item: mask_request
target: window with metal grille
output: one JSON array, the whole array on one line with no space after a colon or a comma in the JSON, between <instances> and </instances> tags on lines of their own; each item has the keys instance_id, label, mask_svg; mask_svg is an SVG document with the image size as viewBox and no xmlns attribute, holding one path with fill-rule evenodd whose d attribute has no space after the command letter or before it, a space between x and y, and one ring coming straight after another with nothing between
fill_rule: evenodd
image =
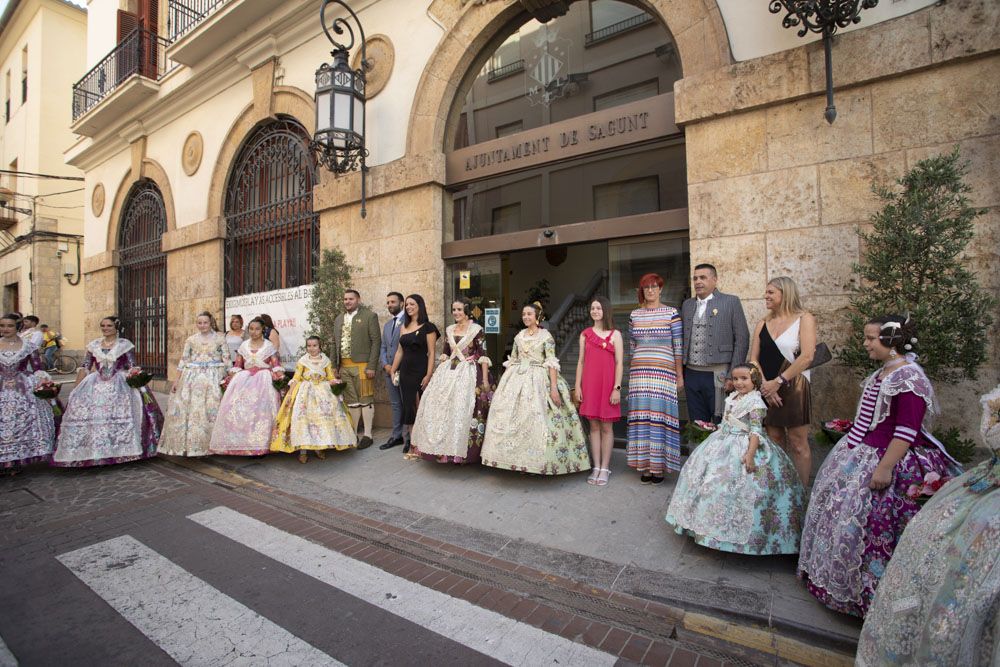
<instances>
[{"instance_id":1,"label":"window with metal grille","mask_svg":"<svg viewBox=\"0 0 1000 667\"><path fill-rule=\"evenodd\" d=\"M166 227L166 212L163 198L158 188L152 181L144 180L135 184L127 197L120 226L118 246L120 259L118 301L118 315L124 328L124 336L134 343L137 363L144 369L159 377L166 376L167 346L166 257L161 248L161 240Z\"/></svg>"},{"instance_id":2,"label":"window with metal grille","mask_svg":"<svg viewBox=\"0 0 1000 667\"><path fill-rule=\"evenodd\" d=\"M234 163L227 183L225 213L227 233L226 244L225 295L232 296L288 288L310 283L318 255L318 216L312 210L312 191L317 179L314 157L308 147L310 137L300 123L289 117L280 117L259 127L247 138Z\"/></svg>"}]
</instances>

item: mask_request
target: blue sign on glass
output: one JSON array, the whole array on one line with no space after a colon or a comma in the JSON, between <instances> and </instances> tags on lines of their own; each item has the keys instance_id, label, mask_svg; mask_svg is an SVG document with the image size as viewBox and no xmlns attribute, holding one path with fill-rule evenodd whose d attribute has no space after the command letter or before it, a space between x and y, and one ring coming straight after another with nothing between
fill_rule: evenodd
<instances>
[{"instance_id":1,"label":"blue sign on glass","mask_svg":"<svg viewBox=\"0 0 1000 667\"><path fill-rule=\"evenodd\" d=\"M500 308L485 308L484 325L484 330L486 334L500 334Z\"/></svg>"}]
</instances>

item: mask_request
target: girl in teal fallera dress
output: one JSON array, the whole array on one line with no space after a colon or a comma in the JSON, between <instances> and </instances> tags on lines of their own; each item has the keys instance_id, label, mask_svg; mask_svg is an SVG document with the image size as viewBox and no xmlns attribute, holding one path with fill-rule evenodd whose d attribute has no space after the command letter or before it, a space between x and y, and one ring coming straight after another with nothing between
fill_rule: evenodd
<instances>
[{"instance_id":1,"label":"girl in teal fallera dress","mask_svg":"<svg viewBox=\"0 0 1000 667\"><path fill-rule=\"evenodd\" d=\"M758 391L762 377L756 366L740 365L733 368L732 377L736 389L726 400L724 416L720 425L690 456L682 469L665 519L678 533L690 535L698 544L713 549L751 555L793 554L798 552L804 505L805 492L790 458L767 435L762 425L767 408Z\"/></svg>"}]
</instances>

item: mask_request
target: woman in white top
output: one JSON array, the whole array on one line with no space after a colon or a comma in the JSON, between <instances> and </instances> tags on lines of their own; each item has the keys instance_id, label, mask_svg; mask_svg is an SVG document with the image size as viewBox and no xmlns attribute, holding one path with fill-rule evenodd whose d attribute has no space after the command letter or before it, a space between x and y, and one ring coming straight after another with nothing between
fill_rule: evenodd
<instances>
[{"instance_id":1,"label":"woman in white top","mask_svg":"<svg viewBox=\"0 0 1000 667\"><path fill-rule=\"evenodd\" d=\"M750 360L761 367L765 380L760 391L769 407L764 423L769 436L787 450L804 485L808 486L812 466L808 436L811 417L810 376L809 368L814 356L816 344L815 318L802 307L796 283L789 277L777 277L768 282L765 292L765 303L768 313L757 325L751 341Z\"/></svg>"},{"instance_id":2,"label":"woman in white top","mask_svg":"<svg viewBox=\"0 0 1000 667\"><path fill-rule=\"evenodd\" d=\"M230 359L235 359L240 346L248 337L246 330L244 328L244 321L242 315L235 314L230 317L229 329L224 336L229 350Z\"/></svg>"}]
</instances>

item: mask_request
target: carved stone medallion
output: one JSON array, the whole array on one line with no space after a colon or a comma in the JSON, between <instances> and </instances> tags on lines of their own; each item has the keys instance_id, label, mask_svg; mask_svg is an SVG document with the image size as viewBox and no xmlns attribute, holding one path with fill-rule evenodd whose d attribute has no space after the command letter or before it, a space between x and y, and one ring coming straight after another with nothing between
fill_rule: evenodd
<instances>
[{"instance_id":1,"label":"carved stone medallion","mask_svg":"<svg viewBox=\"0 0 1000 667\"><path fill-rule=\"evenodd\" d=\"M182 153L182 166L186 175L193 176L198 170L202 159L203 151L203 141L199 132L195 131L189 134L184 143Z\"/></svg>"},{"instance_id":2,"label":"carved stone medallion","mask_svg":"<svg viewBox=\"0 0 1000 667\"><path fill-rule=\"evenodd\" d=\"M377 34L367 37L366 41L367 59L370 67L366 71L366 99L372 99L384 88L390 77L394 63L394 48L391 41L386 35ZM359 48L352 56L351 68L358 69L360 65L361 53Z\"/></svg>"},{"instance_id":3,"label":"carved stone medallion","mask_svg":"<svg viewBox=\"0 0 1000 667\"><path fill-rule=\"evenodd\" d=\"M103 212L105 204L105 189L102 183L98 183L94 188L92 192L92 200L91 204L92 208L92 213L96 216L100 216Z\"/></svg>"}]
</instances>

